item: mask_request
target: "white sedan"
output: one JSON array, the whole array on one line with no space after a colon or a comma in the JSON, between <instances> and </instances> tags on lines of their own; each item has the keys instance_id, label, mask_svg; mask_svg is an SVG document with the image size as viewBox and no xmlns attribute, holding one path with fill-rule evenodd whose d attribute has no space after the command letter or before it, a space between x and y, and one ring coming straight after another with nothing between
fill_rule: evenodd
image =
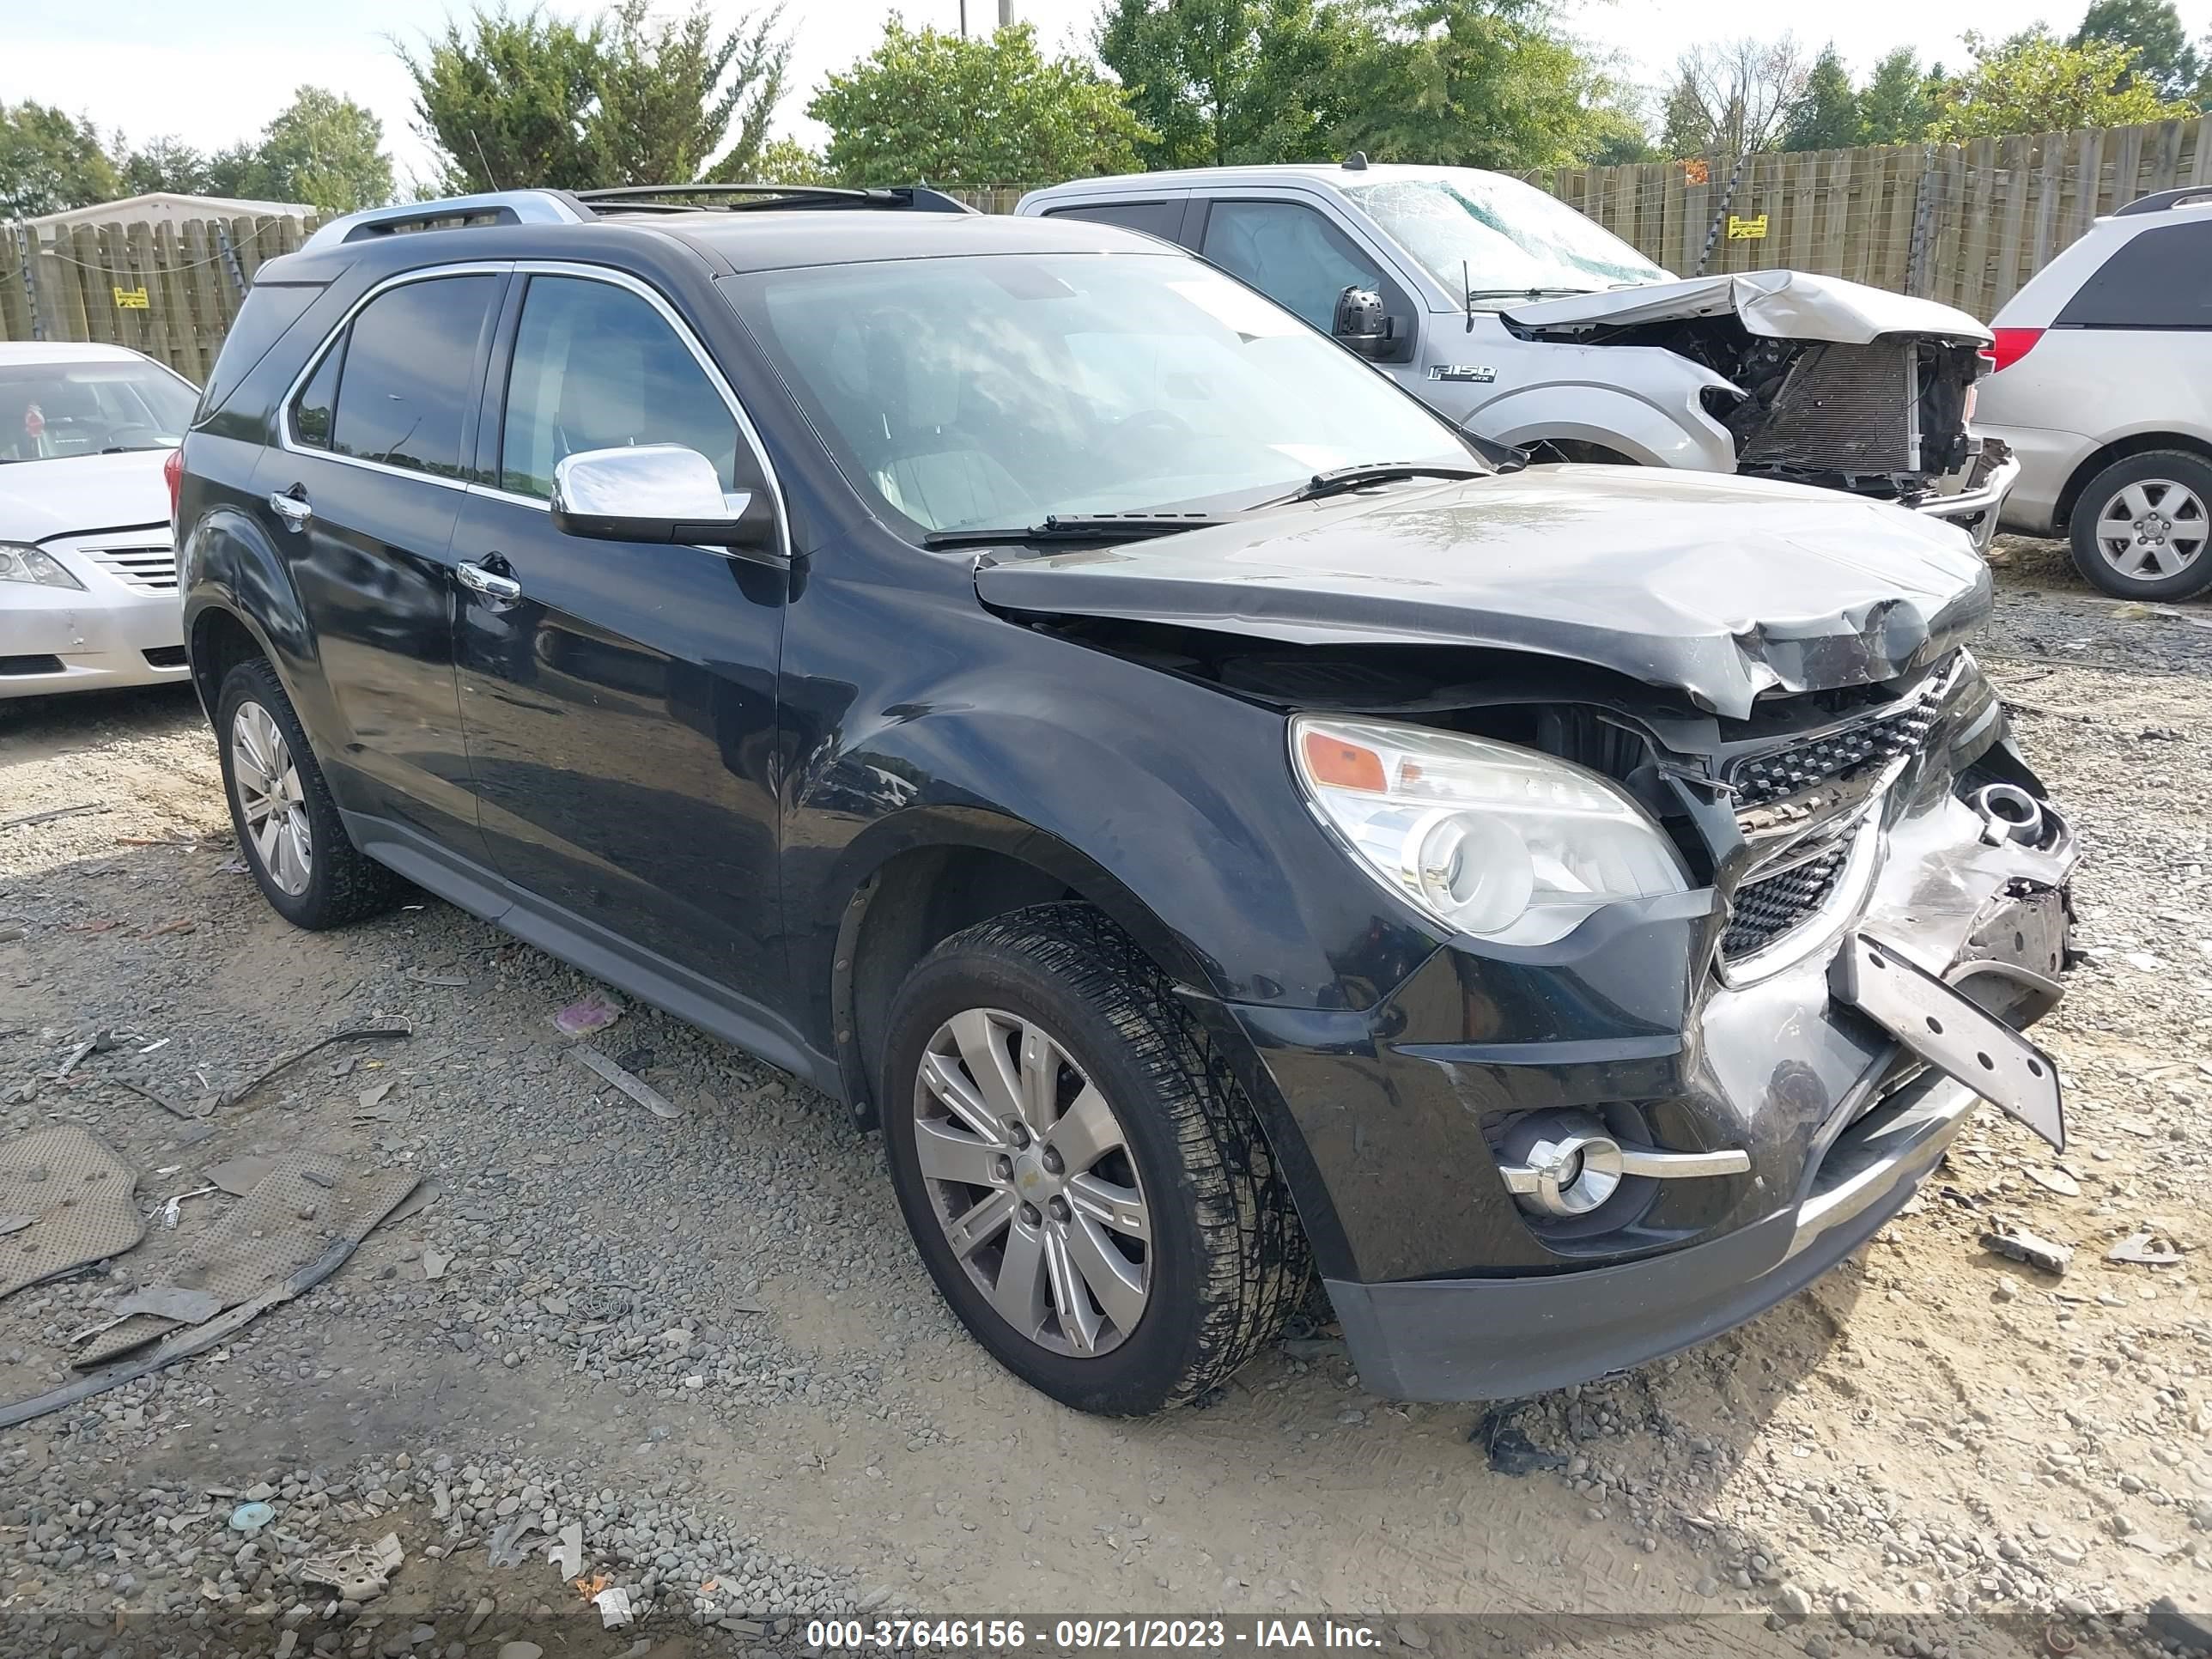
<instances>
[{"instance_id":1,"label":"white sedan","mask_svg":"<svg viewBox=\"0 0 2212 1659\"><path fill-rule=\"evenodd\" d=\"M188 426L198 394L191 383L137 352L104 343L0 343L0 698L179 681L187 678L164 466Z\"/></svg>"}]
</instances>

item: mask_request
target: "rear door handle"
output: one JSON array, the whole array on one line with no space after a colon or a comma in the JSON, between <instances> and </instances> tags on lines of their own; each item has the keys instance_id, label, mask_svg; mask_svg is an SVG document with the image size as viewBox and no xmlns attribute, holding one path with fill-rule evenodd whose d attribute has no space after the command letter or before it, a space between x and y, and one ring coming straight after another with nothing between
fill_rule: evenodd
<instances>
[{"instance_id":1,"label":"rear door handle","mask_svg":"<svg viewBox=\"0 0 2212 1659\"><path fill-rule=\"evenodd\" d=\"M521 584L513 578L499 574L473 562L461 562L456 565L456 574L463 586L495 600L504 603L515 601L522 596Z\"/></svg>"},{"instance_id":2,"label":"rear door handle","mask_svg":"<svg viewBox=\"0 0 2212 1659\"><path fill-rule=\"evenodd\" d=\"M296 532L303 531L313 516L313 510L302 488L295 484L290 491L273 491L267 499L270 506L289 529Z\"/></svg>"}]
</instances>

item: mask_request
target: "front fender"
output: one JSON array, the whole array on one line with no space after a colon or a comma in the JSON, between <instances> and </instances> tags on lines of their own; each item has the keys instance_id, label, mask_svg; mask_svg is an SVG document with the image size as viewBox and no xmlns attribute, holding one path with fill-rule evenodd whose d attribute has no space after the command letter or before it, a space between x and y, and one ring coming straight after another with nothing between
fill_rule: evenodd
<instances>
[{"instance_id":1,"label":"front fender","mask_svg":"<svg viewBox=\"0 0 2212 1659\"><path fill-rule=\"evenodd\" d=\"M1735 470L1735 449L1724 429L1705 416L1696 398L1703 386L1727 386L1727 381L1675 358L1688 376L1668 375L1665 394L1593 380L1560 380L1509 392L1486 403L1466 424L1485 437L1520 447L1544 440L1568 439L1595 443L1627 455L1642 465L1725 472ZM1632 349L1620 348L1612 355L1626 356Z\"/></svg>"}]
</instances>

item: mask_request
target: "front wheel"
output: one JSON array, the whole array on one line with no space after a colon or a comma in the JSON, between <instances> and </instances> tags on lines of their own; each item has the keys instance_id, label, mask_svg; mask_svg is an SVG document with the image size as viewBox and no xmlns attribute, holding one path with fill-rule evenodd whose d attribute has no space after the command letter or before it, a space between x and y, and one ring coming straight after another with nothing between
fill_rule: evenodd
<instances>
[{"instance_id":1,"label":"front wheel","mask_svg":"<svg viewBox=\"0 0 2212 1659\"><path fill-rule=\"evenodd\" d=\"M1230 1376L1279 1332L1310 1277L1304 1241L1249 1105L1218 1055L1133 941L1088 905L1041 906L982 923L941 943L907 980L891 1011L882 1101L887 1156L897 1196L926 1267L968 1329L1011 1371L1062 1402L1089 1412L1141 1415L1193 1399Z\"/></svg>"},{"instance_id":2,"label":"front wheel","mask_svg":"<svg viewBox=\"0 0 2212 1659\"><path fill-rule=\"evenodd\" d=\"M2104 469L2087 483L2073 509L2069 528L2075 562L2085 578L2108 592L2130 599L2185 599L2212 586L2212 554L2208 554L2208 538L2212 538L2212 463L2190 452L2166 450L2130 456Z\"/></svg>"}]
</instances>

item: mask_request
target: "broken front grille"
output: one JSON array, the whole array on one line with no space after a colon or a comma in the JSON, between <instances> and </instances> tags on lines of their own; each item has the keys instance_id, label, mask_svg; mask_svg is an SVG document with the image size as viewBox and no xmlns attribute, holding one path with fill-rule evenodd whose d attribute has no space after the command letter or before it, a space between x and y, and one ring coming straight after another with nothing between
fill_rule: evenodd
<instances>
[{"instance_id":1,"label":"broken front grille","mask_svg":"<svg viewBox=\"0 0 2212 1659\"><path fill-rule=\"evenodd\" d=\"M1915 754L1924 743L1960 669L1956 660L1906 698L1884 711L1727 763L1723 773L1740 812L1771 803L1831 780L1843 778L1867 763L1882 764Z\"/></svg>"},{"instance_id":2,"label":"broken front grille","mask_svg":"<svg viewBox=\"0 0 2212 1659\"><path fill-rule=\"evenodd\" d=\"M1721 939L1723 958L1739 962L1774 943L1796 928L1816 918L1835 896L1840 885L1858 835L1868 832L1863 820L1851 826L1827 848L1811 858L1773 874L1757 877L1737 886L1733 896L1729 922Z\"/></svg>"}]
</instances>

